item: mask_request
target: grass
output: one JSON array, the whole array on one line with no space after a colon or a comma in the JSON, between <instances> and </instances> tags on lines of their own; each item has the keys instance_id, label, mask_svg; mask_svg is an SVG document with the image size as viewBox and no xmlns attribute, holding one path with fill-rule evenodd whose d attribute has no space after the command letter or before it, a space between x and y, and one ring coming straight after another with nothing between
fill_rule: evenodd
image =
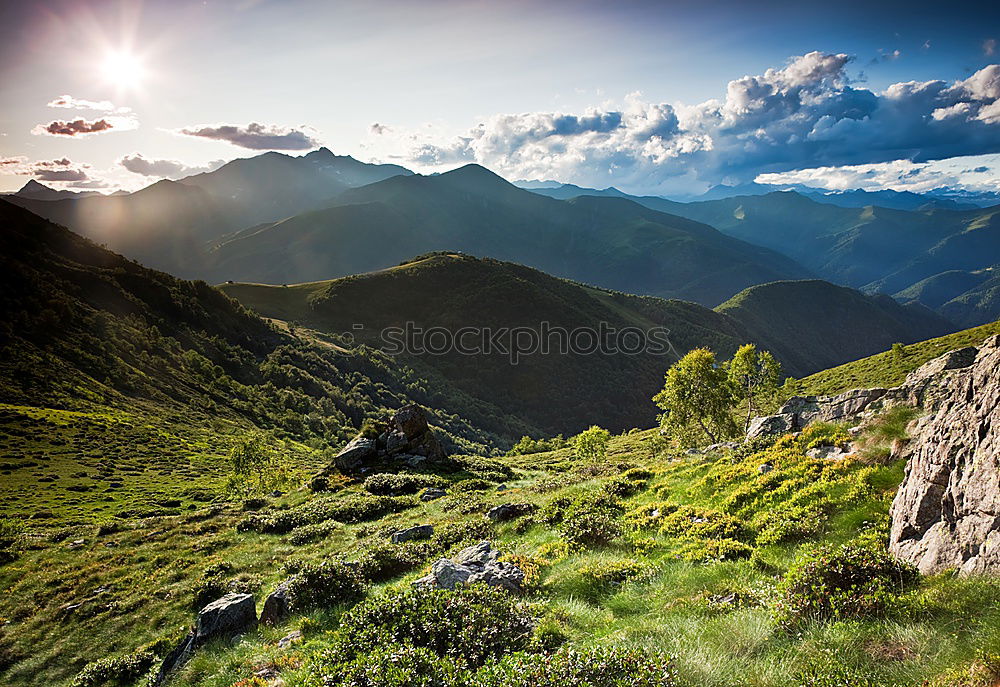
<instances>
[{"instance_id":1,"label":"grass","mask_svg":"<svg viewBox=\"0 0 1000 687\"><path fill-rule=\"evenodd\" d=\"M884 526L889 502L902 475L901 467L814 460L803 455L806 444L838 437L837 428L823 427L799 440L784 439L764 451L684 456L661 450L655 431L635 432L613 438L605 461L579 461L570 449L501 459L516 473L503 491L460 492L367 522L338 524L318 539L294 546L291 536L237 531L235 526L246 514L238 502L197 502L183 496L187 488L217 489L224 465L221 441L215 445L197 432L144 425L135 417L33 412L6 407L3 450L28 435L45 436L50 446L28 443L16 460L37 461L39 453L53 455L36 467L11 468L23 485L4 493L5 514L24 512L33 471L60 477L43 485L49 518L26 520L31 545L17 560L0 567L0 615L9 620L0 639L4 685L68 685L87 662L180 635L196 614L193 600L211 565L220 568L224 587L254 592L259 601L285 577L287 563L356 556L395 529L431 522L443 533L446 524L482 523L484 510L502 502L530 502L540 507L536 514L496 526L494 538L502 550L530 559L539 571L529 596L548 634L577 646L630 646L662 650L674 655L684 685L793 687L811 670L866 675L880 685L918 685L925 678L974 667L1000 649L1000 583L986 579L961 579L945 574L923 579L916 588L901 595L893 612L883 617L806 624L793 635L778 628L773 611L783 573L815 542L842 543ZM293 616L283 627L259 629L240 640L207 646L175 677L173 687L249 687L254 673L270 666L292 687L301 685L316 652L330 645L342 607ZM593 498L633 466L651 472L634 495L623 499L616 519L625 532L605 547L571 549L561 537L559 523L545 521L552 501ZM703 560L686 552L708 546L695 528L688 534L660 529L661 516L639 520L631 514L660 503L728 514L743 524L738 536L754 553L744 560ZM67 475L96 468L101 459L122 472L123 492L107 503L68 487L99 480ZM760 539L779 514L816 506L820 514L807 534L791 526L766 545ZM117 517L112 513L155 498L180 499L176 514ZM369 594L410 584L437 555L397 577L372 586ZM293 508L315 497L299 492L268 500L267 508ZM293 629L303 629L306 642L279 650L276 641ZM100 447L78 458L71 447L82 437ZM363 487L355 483L333 496L357 498ZM118 440L131 447L131 461L115 452ZM303 447L294 459L309 466L310 453ZM757 471L764 460L775 466L769 473ZM446 480L477 478L466 471ZM45 432L31 431L46 417ZM125 425L142 435L122 435ZM153 455L169 456L161 463L150 462Z\"/></svg>"},{"instance_id":2,"label":"grass","mask_svg":"<svg viewBox=\"0 0 1000 687\"><path fill-rule=\"evenodd\" d=\"M904 382L907 374L915 370L925 363L951 350L969 346L977 346L988 337L1000 333L999 321L940 337L904 346L901 352L888 351L825 370L803 378L799 382L796 392L805 395L832 395L851 389L896 386Z\"/></svg>"}]
</instances>

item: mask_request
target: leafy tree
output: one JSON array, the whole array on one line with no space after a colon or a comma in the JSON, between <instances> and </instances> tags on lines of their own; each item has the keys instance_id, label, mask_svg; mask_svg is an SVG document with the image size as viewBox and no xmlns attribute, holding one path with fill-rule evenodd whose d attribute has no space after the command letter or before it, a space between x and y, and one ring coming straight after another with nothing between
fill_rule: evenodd
<instances>
[{"instance_id":1,"label":"leafy tree","mask_svg":"<svg viewBox=\"0 0 1000 687\"><path fill-rule=\"evenodd\" d=\"M767 351L759 351L754 344L745 344L739 348L726 367L735 398L739 401L747 401L747 414L744 427L744 434L748 431L751 420L760 410L765 400L773 398L779 387L781 372L780 363Z\"/></svg>"},{"instance_id":2,"label":"leafy tree","mask_svg":"<svg viewBox=\"0 0 1000 687\"><path fill-rule=\"evenodd\" d=\"M298 478L286 455L275 450L268 436L261 432L253 432L236 442L230 452L232 471L227 485L230 492L243 497L258 495L295 484Z\"/></svg>"},{"instance_id":3,"label":"leafy tree","mask_svg":"<svg viewBox=\"0 0 1000 687\"><path fill-rule=\"evenodd\" d=\"M714 355L710 350L700 348L690 351L666 372L664 388L652 399L664 411L661 422L666 431L681 440L698 443L706 436L711 443L716 443L720 438L734 435L737 430L731 414L735 399L726 369L718 364Z\"/></svg>"},{"instance_id":4,"label":"leafy tree","mask_svg":"<svg viewBox=\"0 0 1000 687\"><path fill-rule=\"evenodd\" d=\"M596 425L594 425L577 435L573 440L577 455L582 458L597 460L602 459L606 456L607 450L607 446L611 436L609 431Z\"/></svg>"}]
</instances>

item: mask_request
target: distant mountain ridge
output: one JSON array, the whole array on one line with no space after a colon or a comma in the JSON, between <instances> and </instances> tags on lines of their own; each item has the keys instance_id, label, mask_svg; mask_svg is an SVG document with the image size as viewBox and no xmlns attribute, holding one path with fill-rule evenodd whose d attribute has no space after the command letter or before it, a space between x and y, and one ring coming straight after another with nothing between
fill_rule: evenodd
<instances>
[{"instance_id":1,"label":"distant mountain ridge","mask_svg":"<svg viewBox=\"0 0 1000 687\"><path fill-rule=\"evenodd\" d=\"M217 282L226 280L286 283L324 279L382 268L417 254L438 250L454 250L526 264L552 274L626 292L680 298L714 306L751 283L812 276L807 270L776 253L729 237L706 225L655 211L626 199L581 197L570 201L558 201L518 188L479 165L470 165L436 176L398 176L342 192L333 206L246 231L219 242L212 254L211 273Z\"/></svg>"}]
</instances>

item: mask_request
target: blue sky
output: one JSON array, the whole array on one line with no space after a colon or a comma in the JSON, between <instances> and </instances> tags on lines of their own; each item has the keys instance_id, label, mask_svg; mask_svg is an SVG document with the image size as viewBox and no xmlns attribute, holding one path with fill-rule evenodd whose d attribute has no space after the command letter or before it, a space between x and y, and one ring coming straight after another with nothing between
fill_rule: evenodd
<instances>
[{"instance_id":1,"label":"blue sky","mask_svg":"<svg viewBox=\"0 0 1000 687\"><path fill-rule=\"evenodd\" d=\"M477 160L510 178L544 178L644 192L695 192L717 182L738 183L766 174L912 160L906 183L924 183L919 174L926 159L1000 153L1000 115L993 121L994 64L1000 63L1000 11L982 4L938 3L554 2L324 2L253 0L234 2L111 2L43 0L0 8L0 190L15 190L32 175L63 187L133 188L260 152L270 145L297 155L318 144L363 159L395 162L430 172ZM968 168L989 170L964 177L960 161L936 181L994 187L999 166L988 156ZM938 81L942 86L888 100L884 95L893 84Z\"/></svg>"}]
</instances>

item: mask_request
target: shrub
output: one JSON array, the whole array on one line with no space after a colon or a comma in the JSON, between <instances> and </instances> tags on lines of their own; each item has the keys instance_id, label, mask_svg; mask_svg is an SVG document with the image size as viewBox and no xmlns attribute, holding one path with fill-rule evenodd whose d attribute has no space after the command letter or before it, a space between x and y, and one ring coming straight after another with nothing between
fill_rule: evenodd
<instances>
[{"instance_id":1,"label":"shrub","mask_svg":"<svg viewBox=\"0 0 1000 687\"><path fill-rule=\"evenodd\" d=\"M584 459L593 460L601 460L607 455L607 447L611 436L609 431L598 426L594 425L579 434L573 439L573 443L577 456Z\"/></svg>"},{"instance_id":2,"label":"shrub","mask_svg":"<svg viewBox=\"0 0 1000 687\"><path fill-rule=\"evenodd\" d=\"M460 658L474 668L492 658L526 648L530 642L535 622L527 607L502 590L480 584L451 591L427 588L414 588L393 592L365 601L343 616L339 637L340 643L358 654L372 651L381 644L407 643L419 648L429 649L438 656Z\"/></svg>"},{"instance_id":3,"label":"shrub","mask_svg":"<svg viewBox=\"0 0 1000 687\"><path fill-rule=\"evenodd\" d=\"M289 538L290 543L297 546L303 545L316 540L325 538L338 529L342 527L341 523L333 520L304 525L293 529Z\"/></svg>"},{"instance_id":4,"label":"shrub","mask_svg":"<svg viewBox=\"0 0 1000 687\"><path fill-rule=\"evenodd\" d=\"M563 649L553 654L515 653L478 671L471 683L481 687L570 687L673 687L677 684L677 672L671 659L665 655L626 648Z\"/></svg>"},{"instance_id":5,"label":"shrub","mask_svg":"<svg viewBox=\"0 0 1000 687\"><path fill-rule=\"evenodd\" d=\"M653 502L641 506L629 511L625 520L637 529L647 529L658 527L666 517L678 510L679 507L675 504L664 502Z\"/></svg>"},{"instance_id":6,"label":"shrub","mask_svg":"<svg viewBox=\"0 0 1000 687\"><path fill-rule=\"evenodd\" d=\"M702 563L744 559L750 558L754 551L752 547L742 542L730 538L714 539L702 539L684 538L674 553L678 558L692 562L698 562Z\"/></svg>"},{"instance_id":7,"label":"shrub","mask_svg":"<svg viewBox=\"0 0 1000 687\"><path fill-rule=\"evenodd\" d=\"M237 531L254 531L262 533L286 533L298 527L330 520L336 520L343 523L353 523L376 519L390 513L398 512L417 505L417 501L410 497L373 496L358 494L337 495L315 498L291 509L279 511L264 511L249 515L237 524Z\"/></svg>"},{"instance_id":8,"label":"shrub","mask_svg":"<svg viewBox=\"0 0 1000 687\"><path fill-rule=\"evenodd\" d=\"M442 657L427 648L403 644L389 643L378 645L358 656L352 656L348 652L326 651L313 666L305 684L323 687L329 685L340 685L352 687L461 687L465 682L465 673L461 658Z\"/></svg>"},{"instance_id":9,"label":"shrub","mask_svg":"<svg viewBox=\"0 0 1000 687\"><path fill-rule=\"evenodd\" d=\"M456 493L464 493L491 490L495 488L496 484L483 479L474 478L458 482L453 485L452 491Z\"/></svg>"},{"instance_id":10,"label":"shrub","mask_svg":"<svg viewBox=\"0 0 1000 687\"><path fill-rule=\"evenodd\" d=\"M840 446L849 442L851 437L846 430L846 425L838 423L813 422L803 430L796 440L798 444L806 450L822 446Z\"/></svg>"},{"instance_id":11,"label":"shrub","mask_svg":"<svg viewBox=\"0 0 1000 687\"><path fill-rule=\"evenodd\" d=\"M319 563L309 563L301 565L298 570L287 582L287 591L290 609L301 612L316 608L323 608L356 601L363 596L364 590L355 565L348 564L338 560L332 560Z\"/></svg>"},{"instance_id":12,"label":"shrub","mask_svg":"<svg viewBox=\"0 0 1000 687\"><path fill-rule=\"evenodd\" d=\"M578 572L584 580L596 587L603 589L623 584L629 581L641 578L650 572L649 566L630 560L618 560L616 561L604 561L581 567Z\"/></svg>"},{"instance_id":13,"label":"shrub","mask_svg":"<svg viewBox=\"0 0 1000 687\"><path fill-rule=\"evenodd\" d=\"M564 436L560 434L550 439L533 439L528 436L524 436L507 452L507 456L526 455L557 450L566 447L568 443L563 437Z\"/></svg>"},{"instance_id":14,"label":"shrub","mask_svg":"<svg viewBox=\"0 0 1000 687\"><path fill-rule=\"evenodd\" d=\"M663 522L660 528L660 533L667 536L690 537L708 539L738 539L744 536L744 529L742 523L734 517L718 511L687 506L680 506L675 511L663 518Z\"/></svg>"},{"instance_id":15,"label":"shrub","mask_svg":"<svg viewBox=\"0 0 1000 687\"><path fill-rule=\"evenodd\" d=\"M759 545L767 545L797 540L818 534L821 530L826 520L826 514L821 506L814 505L809 506L786 506L777 508L766 514L766 524L761 528L756 540Z\"/></svg>"},{"instance_id":16,"label":"shrub","mask_svg":"<svg viewBox=\"0 0 1000 687\"><path fill-rule=\"evenodd\" d=\"M497 483L511 480L516 478L517 474L512 468L500 461L477 456L452 456L451 460L461 469L475 477Z\"/></svg>"},{"instance_id":17,"label":"shrub","mask_svg":"<svg viewBox=\"0 0 1000 687\"><path fill-rule=\"evenodd\" d=\"M380 542L369 547L360 554L357 560L357 574L365 580L372 582L383 582L408 572L422 565L430 554L429 548L426 543L409 542L402 544L392 544L385 542Z\"/></svg>"},{"instance_id":18,"label":"shrub","mask_svg":"<svg viewBox=\"0 0 1000 687\"><path fill-rule=\"evenodd\" d=\"M445 484L443 479L432 475L416 474L402 474L382 473L369 476L364 482L364 489L368 492L375 495L396 496L416 493L422 489L430 487L442 488Z\"/></svg>"},{"instance_id":19,"label":"shrub","mask_svg":"<svg viewBox=\"0 0 1000 687\"><path fill-rule=\"evenodd\" d=\"M646 487L647 480L641 480L631 479L621 476L607 481L603 486L603 490L610 495L619 498L626 498L631 496Z\"/></svg>"},{"instance_id":20,"label":"shrub","mask_svg":"<svg viewBox=\"0 0 1000 687\"><path fill-rule=\"evenodd\" d=\"M490 539L495 535L495 528L491 521L483 519L469 522L446 523L435 529L434 540L442 551L446 551L461 544L472 543Z\"/></svg>"},{"instance_id":21,"label":"shrub","mask_svg":"<svg viewBox=\"0 0 1000 687\"><path fill-rule=\"evenodd\" d=\"M156 657L150 650L141 650L133 653L101 659L87 664L77 675L72 682L72 687L97 687L103 685L129 685L147 673L153 665Z\"/></svg>"},{"instance_id":22,"label":"shrub","mask_svg":"<svg viewBox=\"0 0 1000 687\"><path fill-rule=\"evenodd\" d=\"M818 547L810 551L790 568L779 588L782 597L776 608L779 622L788 628L807 619L851 619L885 614L899 594L918 578L916 567L900 561L873 545L853 543L836 549L828 546Z\"/></svg>"},{"instance_id":23,"label":"shrub","mask_svg":"<svg viewBox=\"0 0 1000 687\"><path fill-rule=\"evenodd\" d=\"M622 529L616 518L612 513L602 510L580 510L569 514L562 522L559 531L572 548L592 548L606 546L622 535Z\"/></svg>"},{"instance_id":24,"label":"shrub","mask_svg":"<svg viewBox=\"0 0 1000 687\"><path fill-rule=\"evenodd\" d=\"M0 519L0 564L6 563L15 559L19 556L24 547L25 541L23 524L19 520L9 519Z\"/></svg>"}]
</instances>

